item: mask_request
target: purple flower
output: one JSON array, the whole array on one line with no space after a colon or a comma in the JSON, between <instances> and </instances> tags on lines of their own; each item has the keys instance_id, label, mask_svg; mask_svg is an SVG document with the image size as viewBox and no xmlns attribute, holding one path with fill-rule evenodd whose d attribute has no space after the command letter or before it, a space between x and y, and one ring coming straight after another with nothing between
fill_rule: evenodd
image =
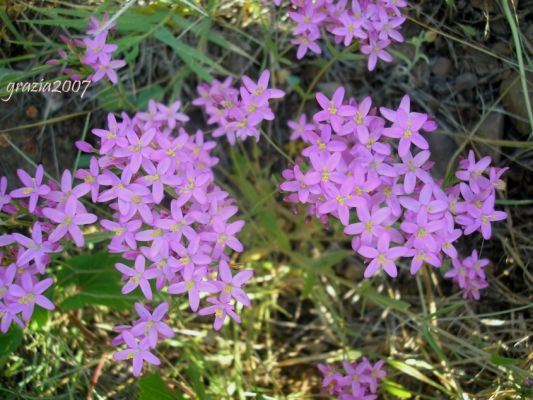
<instances>
[{"instance_id":1,"label":"purple flower","mask_svg":"<svg viewBox=\"0 0 533 400\"><path fill-rule=\"evenodd\" d=\"M25 187L14 190L9 194L13 198L29 198L29 211L34 213L39 197L47 195L50 191L50 186L41 183L44 175L44 170L42 165L39 165L36 169L35 179L32 177L22 169L17 169L17 175Z\"/></svg>"},{"instance_id":2,"label":"purple flower","mask_svg":"<svg viewBox=\"0 0 533 400\"><path fill-rule=\"evenodd\" d=\"M173 169L169 158L165 158L159 162L156 167L151 161L145 160L142 165L147 174L138 180L144 185L152 187L152 193L155 204L160 204L164 197L164 186L174 186L180 183L181 179L180 177L173 174Z\"/></svg>"},{"instance_id":3,"label":"purple flower","mask_svg":"<svg viewBox=\"0 0 533 400\"><path fill-rule=\"evenodd\" d=\"M204 280L206 273L206 267L197 268L196 271L192 264L188 264L182 271L183 281L169 286L168 291L169 293L174 294L188 293L188 300L192 311L197 311L200 303L200 292L217 293L219 290L216 285L210 282Z\"/></svg>"},{"instance_id":4,"label":"purple flower","mask_svg":"<svg viewBox=\"0 0 533 400\"><path fill-rule=\"evenodd\" d=\"M192 226L194 222L201 222L205 223L209 220L208 216L199 212L191 211L184 215L181 208L178 204L176 200L172 200L170 205L171 212L170 218L159 219L154 222L154 226L168 231L169 240L181 241L183 235L190 241L197 235Z\"/></svg>"},{"instance_id":5,"label":"purple flower","mask_svg":"<svg viewBox=\"0 0 533 400\"><path fill-rule=\"evenodd\" d=\"M52 310L55 308L52 302L41 294L53 284L53 279L49 278L36 283L35 284L29 272L24 272L21 277L21 286L14 284L10 286L9 294L14 297L15 301L12 308L15 313L21 312L23 321L28 321L33 313L35 305L36 304L48 310Z\"/></svg>"},{"instance_id":6,"label":"purple flower","mask_svg":"<svg viewBox=\"0 0 533 400\"><path fill-rule=\"evenodd\" d=\"M368 44L361 46L361 52L369 56L368 63L368 67L369 71L373 71L376 66L378 58L386 62L392 62L392 56L384 49L389 46L391 42L388 39L384 40L379 40L376 35L370 35L368 39Z\"/></svg>"},{"instance_id":7,"label":"purple flower","mask_svg":"<svg viewBox=\"0 0 533 400\"><path fill-rule=\"evenodd\" d=\"M115 234L108 247L111 250L117 251L121 251L124 247L124 243L128 245L130 249L135 250L137 247L135 236L139 230L142 224L142 220L132 220L125 223L120 223L108 220L101 220L100 223L104 229L111 231Z\"/></svg>"},{"instance_id":8,"label":"purple flower","mask_svg":"<svg viewBox=\"0 0 533 400\"><path fill-rule=\"evenodd\" d=\"M243 247L240 241L236 238L235 234L242 230L245 221L237 221L227 224L219 218L214 218L212 228L213 226L213 232L204 232L199 235L204 240L210 242L215 242L213 254L216 258L223 252L226 246L237 252L243 252Z\"/></svg>"},{"instance_id":9,"label":"purple flower","mask_svg":"<svg viewBox=\"0 0 533 400\"><path fill-rule=\"evenodd\" d=\"M307 156L313 153L324 152L332 152L343 151L347 148L346 143L336 140L332 140L331 126L325 125L320 128L321 132L320 136L319 136L313 132L307 132L304 139L312 145L302 151L302 155Z\"/></svg>"},{"instance_id":10,"label":"purple flower","mask_svg":"<svg viewBox=\"0 0 533 400\"><path fill-rule=\"evenodd\" d=\"M388 234L384 234L379 237L377 244L377 247L361 246L357 252L367 258L371 259L371 261L365 270L364 275L366 279L372 276L381 268L390 276L394 278L397 276L397 268L394 262L397 258L404 256L407 252L407 247L395 247L391 248L389 247L390 241Z\"/></svg>"},{"instance_id":11,"label":"purple flower","mask_svg":"<svg viewBox=\"0 0 533 400\"><path fill-rule=\"evenodd\" d=\"M289 139L292 141L299 139L303 139L306 132L312 132L314 129L314 124L307 124L307 118L305 114L301 114L298 121L289 121L287 124L293 131Z\"/></svg>"},{"instance_id":12,"label":"purple flower","mask_svg":"<svg viewBox=\"0 0 533 400\"><path fill-rule=\"evenodd\" d=\"M93 203L96 203L98 201L99 189L98 177L100 171L96 157L91 157L89 169L88 170L82 169L77 170L74 176L78 179L83 180L83 183L78 186L77 185L77 189L82 193L86 193L91 192L91 198Z\"/></svg>"},{"instance_id":13,"label":"purple flower","mask_svg":"<svg viewBox=\"0 0 533 400\"><path fill-rule=\"evenodd\" d=\"M480 296L480 290L487 287L488 283L483 268L490 263L488 259L479 259L476 249L475 251L474 249L471 255L462 261L459 259L452 259L453 268L447 272L446 271L445 277L450 278L459 285L460 289L464 289L463 297L479 300Z\"/></svg>"},{"instance_id":14,"label":"purple flower","mask_svg":"<svg viewBox=\"0 0 533 400\"><path fill-rule=\"evenodd\" d=\"M66 202L64 211L56 209L48 208L43 209L43 214L53 222L58 224L49 237L49 241L53 242L57 242L68 233L72 236L76 245L79 247L84 247L84 240L83 235L79 227L81 225L93 224L97 219L96 215L88 213L77 213L77 206L76 202Z\"/></svg>"},{"instance_id":15,"label":"purple flower","mask_svg":"<svg viewBox=\"0 0 533 400\"><path fill-rule=\"evenodd\" d=\"M308 33L304 33L300 35L295 39L290 42L293 44L298 45L297 55L297 59L302 59L309 49L316 54L321 54L321 50L320 46L315 41L320 38L320 33L316 32L310 32Z\"/></svg>"},{"instance_id":16,"label":"purple flower","mask_svg":"<svg viewBox=\"0 0 533 400\"><path fill-rule=\"evenodd\" d=\"M83 39L83 43L85 44L86 48L86 52L83 59L84 63L89 64L97 63L98 61L107 62L107 57L111 57L111 53L113 53L119 47L115 44L108 44L106 43L108 31L104 31L99 34L93 39L87 37Z\"/></svg>"},{"instance_id":17,"label":"purple flower","mask_svg":"<svg viewBox=\"0 0 533 400\"><path fill-rule=\"evenodd\" d=\"M437 245L438 241L436 236L436 232L445 227L445 223L442 219L430 220L426 211L420 210L416 217L416 221L405 221L401 223L401 229L405 232L411 235L410 240L415 248L420 249L424 249L432 252L437 251L438 247Z\"/></svg>"},{"instance_id":18,"label":"purple flower","mask_svg":"<svg viewBox=\"0 0 533 400\"><path fill-rule=\"evenodd\" d=\"M135 308L141 319L131 328L131 333L137 337L142 336L147 337L150 347L154 348L157 344L158 336L160 335L165 338L170 338L174 336L174 333L168 325L162 321L167 313L169 308L169 304L165 302L161 304L151 313L140 303L135 303Z\"/></svg>"},{"instance_id":19,"label":"purple flower","mask_svg":"<svg viewBox=\"0 0 533 400\"><path fill-rule=\"evenodd\" d=\"M153 354L149 351L150 347L148 338L140 341L135 338L131 333L126 330L122 332L122 336L127 346L127 349L115 352L113 356L114 360L121 361L131 359L133 360L133 376L140 376L144 361L154 365L160 365L160 360Z\"/></svg>"},{"instance_id":20,"label":"purple flower","mask_svg":"<svg viewBox=\"0 0 533 400\"><path fill-rule=\"evenodd\" d=\"M479 193L482 189L487 187L489 181L483 174L489 166L491 162L491 158L487 156L476 162L474 153L471 149L468 156L468 159L462 162L461 166L463 169L456 172L456 177L460 179L469 183L471 189L475 194Z\"/></svg>"},{"instance_id":21,"label":"purple flower","mask_svg":"<svg viewBox=\"0 0 533 400\"><path fill-rule=\"evenodd\" d=\"M181 101L177 101L168 107L167 107L162 104L157 104L158 112L154 118L154 121L160 121L166 123L170 129L174 129L178 122L185 122L189 121L189 117L187 115L178 112L181 106Z\"/></svg>"},{"instance_id":22,"label":"purple flower","mask_svg":"<svg viewBox=\"0 0 533 400\"><path fill-rule=\"evenodd\" d=\"M332 30L332 33L336 35L344 38L343 42L346 47L350 45L354 38L365 39L367 38L367 34L361 27L361 21L356 18L355 17L345 13L339 18L339 22L343 25L339 27Z\"/></svg>"},{"instance_id":23,"label":"purple flower","mask_svg":"<svg viewBox=\"0 0 533 400\"><path fill-rule=\"evenodd\" d=\"M107 130L101 129L93 129L92 132L95 135L101 138L101 142L99 152L102 155L110 153L115 147L126 147L128 143L124 132L119 125L113 113L108 113L107 120L108 128Z\"/></svg>"},{"instance_id":24,"label":"purple flower","mask_svg":"<svg viewBox=\"0 0 533 400\"><path fill-rule=\"evenodd\" d=\"M47 254L55 252L54 248L50 242L46 241L43 242L41 226L37 221L33 226L31 239L18 233L13 233L13 238L22 246L26 248L25 252L19 253L17 260L17 266L22 266L29 263L30 261L34 261L36 268L41 274L45 274L45 267L49 261L49 257Z\"/></svg>"},{"instance_id":25,"label":"purple flower","mask_svg":"<svg viewBox=\"0 0 533 400\"><path fill-rule=\"evenodd\" d=\"M319 32L317 25L325 19L326 15L317 11L315 4L311 2L307 2L305 7L299 12L289 12L289 15L293 21L297 22L298 24L292 32L296 35L307 32Z\"/></svg>"},{"instance_id":26,"label":"purple flower","mask_svg":"<svg viewBox=\"0 0 533 400\"><path fill-rule=\"evenodd\" d=\"M358 196L354 196L354 183L352 179L346 179L338 189L334 186L327 187L325 191L327 196L325 202L318 207L318 212L322 214L335 212L343 225L347 225L349 222L349 213L351 208L358 207L365 207L366 203L364 199Z\"/></svg>"},{"instance_id":27,"label":"purple flower","mask_svg":"<svg viewBox=\"0 0 533 400\"><path fill-rule=\"evenodd\" d=\"M310 194L319 195L320 191L315 185L320 182L320 175L316 174L310 176L309 173L305 174L302 173L299 166L297 164L294 168L293 180L286 180L280 184L280 189L284 191L297 192L298 198L301 203L307 203L309 198Z\"/></svg>"},{"instance_id":28,"label":"purple flower","mask_svg":"<svg viewBox=\"0 0 533 400\"><path fill-rule=\"evenodd\" d=\"M99 60L99 64L96 65L96 71L91 79L94 83L98 81L105 77L107 77L112 83L117 84L119 79L115 70L124 67L127 63L123 60L112 60L110 55L108 53L100 54Z\"/></svg>"},{"instance_id":29,"label":"purple flower","mask_svg":"<svg viewBox=\"0 0 533 400\"><path fill-rule=\"evenodd\" d=\"M229 302L233 298L245 306L250 306L250 300L246 294L240 287L253 276L253 270L245 270L238 273L234 276L232 276L230 267L226 261L221 260L219 264L219 272L218 276L219 280L215 284L220 289L220 300L223 302Z\"/></svg>"},{"instance_id":30,"label":"purple flower","mask_svg":"<svg viewBox=\"0 0 533 400\"><path fill-rule=\"evenodd\" d=\"M72 185L73 181L72 179L72 175L69 170L65 170L62 175L61 182L61 191L53 190L45 197L49 200L52 200L56 202L64 205L68 202L72 202L77 205L79 204L78 199L86 194L90 189L90 187L83 185L79 185L73 188Z\"/></svg>"},{"instance_id":31,"label":"purple flower","mask_svg":"<svg viewBox=\"0 0 533 400\"><path fill-rule=\"evenodd\" d=\"M492 193L482 204L482 208L477 208L475 207L470 210L473 216L469 224L465 226L464 234L468 235L477 230L480 230L484 239L489 240L492 235L492 230L491 223L497 221L503 220L507 218L507 214L502 211L497 211L494 209L495 197Z\"/></svg>"},{"instance_id":32,"label":"purple flower","mask_svg":"<svg viewBox=\"0 0 533 400\"><path fill-rule=\"evenodd\" d=\"M354 107L342 104L345 92L344 88L342 87L337 88L330 101L323 93L317 93L316 98L323 111L318 112L313 118L314 121L321 122L327 121L331 123L332 129L337 133L341 131L344 121L343 117L349 117L355 115L356 111Z\"/></svg>"},{"instance_id":33,"label":"purple flower","mask_svg":"<svg viewBox=\"0 0 533 400\"><path fill-rule=\"evenodd\" d=\"M269 70L264 70L261 74L258 80L257 84L245 75L242 76L242 80L245 87L248 92L254 96L258 97L266 93L267 99L276 98L280 98L284 96L285 92L279 89L269 89L268 87L270 76Z\"/></svg>"},{"instance_id":34,"label":"purple flower","mask_svg":"<svg viewBox=\"0 0 533 400\"><path fill-rule=\"evenodd\" d=\"M383 107L379 109L384 117L393 123L392 127L383 129L383 134L388 137L400 139L399 143L398 152L401 157L405 156L409 151L411 143L423 150L427 150L429 146L427 141L422 136L419 132L424 126L428 119L426 114L414 112L409 112L410 97L406 95L402 100L399 108L395 111Z\"/></svg>"},{"instance_id":35,"label":"purple flower","mask_svg":"<svg viewBox=\"0 0 533 400\"><path fill-rule=\"evenodd\" d=\"M11 200L11 196L8 194L6 194L7 186L7 178L4 176L0 178L0 211L4 210L5 206L9 204Z\"/></svg>"},{"instance_id":36,"label":"purple flower","mask_svg":"<svg viewBox=\"0 0 533 400\"><path fill-rule=\"evenodd\" d=\"M127 294L131 292L135 289L140 286L142 292L148 301L152 299L152 291L150 286L149 279L155 278L159 273L156 268L145 270L145 256L138 254L135 260L134 268L131 268L121 263L116 263L115 268L124 274L128 278L127 282L122 289L122 294Z\"/></svg>"},{"instance_id":37,"label":"purple flower","mask_svg":"<svg viewBox=\"0 0 533 400\"><path fill-rule=\"evenodd\" d=\"M381 208L374 207L371 213L365 204L358 207L357 210L357 214L360 222L345 226L344 233L351 235L361 235L361 241L365 244L370 244L374 239L374 237L377 238L386 233L385 227L382 225L386 219L390 216L391 211L389 207Z\"/></svg>"},{"instance_id":38,"label":"purple flower","mask_svg":"<svg viewBox=\"0 0 533 400\"><path fill-rule=\"evenodd\" d=\"M198 314L203 316L213 314L215 314L214 329L218 331L222 326L227 316L231 316L229 317L238 323L241 322L240 318L234 311L234 307L232 304L224 302L212 297L207 299L207 301L214 305L203 308L199 310Z\"/></svg>"},{"instance_id":39,"label":"purple flower","mask_svg":"<svg viewBox=\"0 0 533 400\"><path fill-rule=\"evenodd\" d=\"M430 156L430 151L422 151L413 157L409 151L402 158L402 164L396 164L395 169L400 175L404 175L404 189L406 194L409 194L413 192L418 179L425 183L430 183L434 181L427 171L423 168Z\"/></svg>"}]
</instances>

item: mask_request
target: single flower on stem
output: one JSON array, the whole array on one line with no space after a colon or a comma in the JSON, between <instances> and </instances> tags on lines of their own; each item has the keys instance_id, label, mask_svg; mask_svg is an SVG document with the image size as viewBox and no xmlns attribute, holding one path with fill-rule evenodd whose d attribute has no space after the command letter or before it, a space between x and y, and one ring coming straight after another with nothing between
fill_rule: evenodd
<instances>
[{"instance_id":1,"label":"single flower on stem","mask_svg":"<svg viewBox=\"0 0 533 400\"><path fill-rule=\"evenodd\" d=\"M28 209L30 212L34 212L39 198L47 195L50 191L50 187L42 183L44 172L43 166L39 165L36 169L35 177L33 178L26 172L21 169L17 169L17 175L25 187L20 188L12 191L9 195L13 198L29 198L29 205Z\"/></svg>"},{"instance_id":2,"label":"single flower on stem","mask_svg":"<svg viewBox=\"0 0 533 400\"><path fill-rule=\"evenodd\" d=\"M145 265L146 261L144 255L138 254L135 260L134 268L131 268L121 263L116 263L115 268L121 272L127 277L127 281L122 290L123 295L131 292L135 289L140 286L142 292L147 300L152 300L152 291L150 286L149 279L154 279L160 272L155 268L145 270Z\"/></svg>"},{"instance_id":3,"label":"single flower on stem","mask_svg":"<svg viewBox=\"0 0 533 400\"><path fill-rule=\"evenodd\" d=\"M397 276L397 268L395 264L395 260L403 256L408 252L407 248L402 246L389 248L390 240L388 234L384 234L379 237L376 247L362 246L358 249L359 254L367 258L371 259L371 261L365 270L364 275L365 278L369 278L375 274L380 268L384 270L390 276L394 278Z\"/></svg>"},{"instance_id":4,"label":"single flower on stem","mask_svg":"<svg viewBox=\"0 0 533 400\"><path fill-rule=\"evenodd\" d=\"M149 351L150 345L148 338L140 341L135 338L128 330L124 330L121 334L127 346L127 349L115 352L112 359L119 361L132 359L133 365L133 375L137 377L141 373L144 361L155 366L160 365L160 360L154 354Z\"/></svg>"}]
</instances>

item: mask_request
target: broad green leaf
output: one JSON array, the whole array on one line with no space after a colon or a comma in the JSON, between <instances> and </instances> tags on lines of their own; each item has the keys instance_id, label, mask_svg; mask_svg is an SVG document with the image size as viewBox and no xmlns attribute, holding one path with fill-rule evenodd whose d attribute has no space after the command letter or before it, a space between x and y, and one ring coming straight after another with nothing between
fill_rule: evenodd
<instances>
[{"instance_id":1,"label":"broad green leaf","mask_svg":"<svg viewBox=\"0 0 533 400\"><path fill-rule=\"evenodd\" d=\"M115 269L114 264L122 260L120 256L103 252L92 254L86 254L70 258L66 263L58 272L58 281L57 285L63 288L68 288L73 285L76 287L76 294L64 299L60 306L64 310L69 310L82 308L88 305L101 305L110 307L119 310L124 310L129 309L136 300L140 299L140 295L133 293L124 296L121 292L122 285L120 272Z\"/></svg>"},{"instance_id":2,"label":"broad green leaf","mask_svg":"<svg viewBox=\"0 0 533 400\"><path fill-rule=\"evenodd\" d=\"M137 381L139 388L139 400L178 400L184 397L176 392L170 389L160 376L154 373L149 373L144 376Z\"/></svg>"},{"instance_id":3,"label":"broad green leaf","mask_svg":"<svg viewBox=\"0 0 533 400\"><path fill-rule=\"evenodd\" d=\"M4 334L0 334L0 367L4 364L7 357L19 347L22 342L23 336L21 328L15 325L12 325L8 332Z\"/></svg>"}]
</instances>

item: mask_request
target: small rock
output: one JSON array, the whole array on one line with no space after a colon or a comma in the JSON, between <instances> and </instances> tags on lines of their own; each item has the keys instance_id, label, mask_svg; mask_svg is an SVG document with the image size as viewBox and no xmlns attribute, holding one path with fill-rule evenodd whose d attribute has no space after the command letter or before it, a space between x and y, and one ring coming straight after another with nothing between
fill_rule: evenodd
<instances>
[{"instance_id":1,"label":"small rock","mask_svg":"<svg viewBox=\"0 0 533 400\"><path fill-rule=\"evenodd\" d=\"M446 77L451 69L452 65L451 61L448 58L444 57L440 57L435 60L432 70L432 71L434 75L442 77Z\"/></svg>"},{"instance_id":2,"label":"small rock","mask_svg":"<svg viewBox=\"0 0 533 400\"><path fill-rule=\"evenodd\" d=\"M509 26L507 22L504 18L500 19L499 19L492 21L491 26L491 32L498 36L502 36L506 37L510 35L510 31Z\"/></svg>"},{"instance_id":3,"label":"small rock","mask_svg":"<svg viewBox=\"0 0 533 400\"><path fill-rule=\"evenodd\" d=\"M510 117L513 124L519 132L525 135L529 135L531 132L531 127L529 123L527 110L519 74L516 72L511 75L500 84L500 95L503 96L502 101L505 106L506 110L520 118L521 119ZM528 86L529 97L533 104L533 83ZM526 73L526 82L533 82L533 73Z\"/></svg>"},{"instance_id":4,"label":"small rock","mask_svg":"<svg viewBox=\"0 0 533 400\"><path fill-rule=\"evenodd\" d=\"M344 268L343 274L346 279L353 282L357 282L363 279L364 269L363 267L359 265L359 266L352 263L348 263Z\"/></svg>"},{"instance_id":5,"label":"small rock","mask_svg":"<svg viewBox=\"0 0 533 400\"><path fill-rule=\"evenodd\" d=\"M472 89L477 85L477 78L475 74L473 73L468 72L462 74L458 76L455 82L454 89L457 91L461 91L465 90Z\"/></svg>"},{"instance_id":6,"label":"small rock","mask_svg":"<svg viewBox=\"0 0 533 400\"><path fill-rule=\"evenodd\" d=\"M488 114L476 132L476 136L489 139L500 140L503 138L504 128L504 115L496 110ZM501 153L500 146L485 144L479 145L480 153L482 154L490 155L494 163L499 163Z\"/></svg>"},{"instance_id":7,"label":"small rock","mask_svg":"<svg viewBox=\"0 0 533 400\"><path fill-rule=\"evenodd\" d=\"M501 56L508 56L512 54L512 50L509 43L503 42L504 41L499 41L492 46L492 51L498 55Z\"/></svg>"},{"instance_id":8,"label":"small rock","mask_svg":"<svg viewBox=\"0 0 533 400\"><path fill-rule=\"evenodd\" d=\"M444 178L450 160L457 149L457 145L453 138L444 133L440 133L439 130L425 136L429 143L432 156L431 157L434 164L432 171L435 175L436 178Z\"/></svg>"},{"instance_id":9,"label":"small rock","mask_svg":"<svg viewBox=\"0 0 533 400\"><path fill-rule=\"evenodd\" d=\"M439 95L446 95L450 94L450 87L445 78L443 77L436 77L432 80L432 84L431 87L434 92ZM436 104L437 107L440 104Z\"/></svg>"},{"instance_id":10,"label":"small rock","mask_svg":"<svg viewBox=\"0 0 533 400\"><path fill-rule=\"evenodd\" d=\"M476 74L481 77L492 73L498 69L499 65L498 60L494 57L487 54L478 52L476 51L472 56L472 60L473 68Z\"/></svg>"}]
</instances>

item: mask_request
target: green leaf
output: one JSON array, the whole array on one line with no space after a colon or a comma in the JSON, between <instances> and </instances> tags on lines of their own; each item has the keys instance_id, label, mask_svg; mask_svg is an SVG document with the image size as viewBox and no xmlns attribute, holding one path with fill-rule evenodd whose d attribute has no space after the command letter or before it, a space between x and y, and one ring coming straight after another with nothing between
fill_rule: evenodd
<instances>
[{"instance_id":1,"label":"green leaf","mask_svg":"<svg viewBox=\"0 0 533 400\"><path fill-rule=\"evenodd\" d=\"M163 26L159 28L154 32L153 36L157 39L174 49L176 53L192 71L196 73L201 78L210 82L211 82L213 78L211 74L200 65L200 63L206 64L224 75L229 75L229 72L220 66L198 50L180 41L175 37L169 29Z\"/></svg>"},{"instance_id":2,"label":"green leaf","mask_svg":"<svg viewBox=\"0 0 533 400\"><path fill-rule=\"evenodd\" d=\"M121 256L104 252L93 254L86 254L70 258L66 263L68 265L61 268L58 272L58 282L56 286L65 288L73 285L77 288L77 293L65 299L59 306L64 310L70 310L82 308L88 305L101 305L110 307L117 310L125 310L130 309L133 303L141 298L139 294L133 294L125 295L121 293L122 284L120 272L115 269L115 263L121 261Z\"/></svg>"},{"instance_id":3,"label":"green leaf","mask_svg":"<svg viewBox=\"0 0 533 400\"><path fill-rule=\"evenodd\" d=\"M164 89L158 85L153 85L155 86L150 86L143 90L137 93L137 97L129 96L129 100L134 104L140 109L146 109L149 101L151 99L158 101L161 100L164 93Z\"/></svg>"},{"instance_id":4,"label":"green leaf","mask_svg":"<svg viewBox=\"0 0 533 400\"><path fill-rule=\"evenodd\" d=\"M421 373L418 369L401 361L397 360L391 360L387 360L387 363L399 371L436 388L447 394L451 394L446 388L432 380L425 375Z\"/></svg>"},{"instance_id":5,"label":"green leaf","mask_svg":"<svg viewBox=\"0 0 533 400\"><path fill-rule=\"evenodd\" d=\"M174 391L169 388L160 376L153 373L149 373L139 379L137 383L139 387L139 400L151 400L155 399L160 400L175 400L182 399L183 396Z\"/></svg>"},{"instance_id":6,"label":"green leaf","mask_svg":"<svg viewBox=\"0 0 533 400\"><path fill-rule=\"evenodd\" d=\"M185 30L190 30L195 34L200 36L204 36L209 41L221 47L247 58L252 61L255 61L253 57L249 54L236 45L228 41L221 36L209 30L212 20L209 18L205 18L200 24L196 25L191 23L191 21L187 19L180 16L174 15L172 18L174 22L176 22L179 27Z\"/></svg>"},{"instance_id":7,"label":"green leaf","mask_svg":"<svg viewBox=\"0 0 533 400\"><path fill-rule=\"evenodd\" d=\"M462 29L466 36L472 37L476 36L476 32L477 33L475 28L471 26L462 24L458 24Z\"/></svg>"},{"instance_id":8,"label":"green leaf","mask_svg":"<svg viewBox=\"0 0 533 400\"><path fill-rule=\"evenodd\" d=\"M407 399L411 398L413 394L409 390L405 388L401 385L397 383L387 379L382 378L381 388L393 395L397 398L403 399Z\"/></svg>"},{"instance_id":9,"label":"green leaf","mask_svg":"<svg viewBox=\"0 0 533 400\"><path fill-rule=\"evenodd\" d=\"M338 264L342 261L348 256L353 254L353 251L345 250L331 250L324 253L317 258L313 260L311 266L316 269L322 270L329 269L334 266Z\"/></svg>"},{"instance_id":10,"label":"green leaf","mask_svg":"<svg viewBox=\"0 0 533 400\"><path fill-rule=\"evenodd\" d=\"M429 328L427 321L424 321L422 325L422 332L423 336L428 343L437 354L440 358L440 359L445 361L448 362L448 360L446 356L440 347L434 339Z\"/></svg>"},{"instance_id":11,"label":"green leaf","mask_svg":"<svg viewBox=\"0 0 533 400\"><path fill-rule=\"evenodd\" d=\"M8 356L18 348L22 342L23 336L21 328L13 324L10 329L4 334L0 334L0 367L4 364Z\"/></svg>"},{"instance_id":12,"label":"green leaf","mask_svg":"<svg viewBox=\"0 0 533 400\"><path fill-rule=\"evenodd\" d=\"M402 311L406 311L410 306L410 304L406 302L388 297L376 291L371 285L370 281L366 280L360 284L359 293L373 302L385 307L388 307Z\"/></svg>"},{"instance_id":13,"label":"green leaf","mask_svg":"<svg viewBox=\"0 0 533 400\"><path fill-rule=\"evenodd\" d=\"M99 92L97 97L100 104L103 110L110 112L122 110L127 111L131 111L131 106L126 100L126 96L124 96L117 90L110 86L108 86Z\"/></svg>"},{"instance_id":14,"label":"green leaf","mask_svg":"<svg viewBox=\"0 0 533 400\"><path fill-rule=\"evenodd\" d=\"M502 356L497 355L496 353L492 353L491 355L490 362L497 365L506 367L515 365L519 363L519 360Z\"/></svg>"},{"instance_id":15,"label":"green leaf","mask_svg":"<svg viewBox=\"0 0 533 400\"><path fill-rule=\"evenodd\" d=\"M31 319L30 324L31 331L37 331L42 329L47 323L50 318L51 313L47 310L40 307L36 307L33 314ZM50 298L52 297L50 296L46 296Z\"/></svg>"}]
</instances>

